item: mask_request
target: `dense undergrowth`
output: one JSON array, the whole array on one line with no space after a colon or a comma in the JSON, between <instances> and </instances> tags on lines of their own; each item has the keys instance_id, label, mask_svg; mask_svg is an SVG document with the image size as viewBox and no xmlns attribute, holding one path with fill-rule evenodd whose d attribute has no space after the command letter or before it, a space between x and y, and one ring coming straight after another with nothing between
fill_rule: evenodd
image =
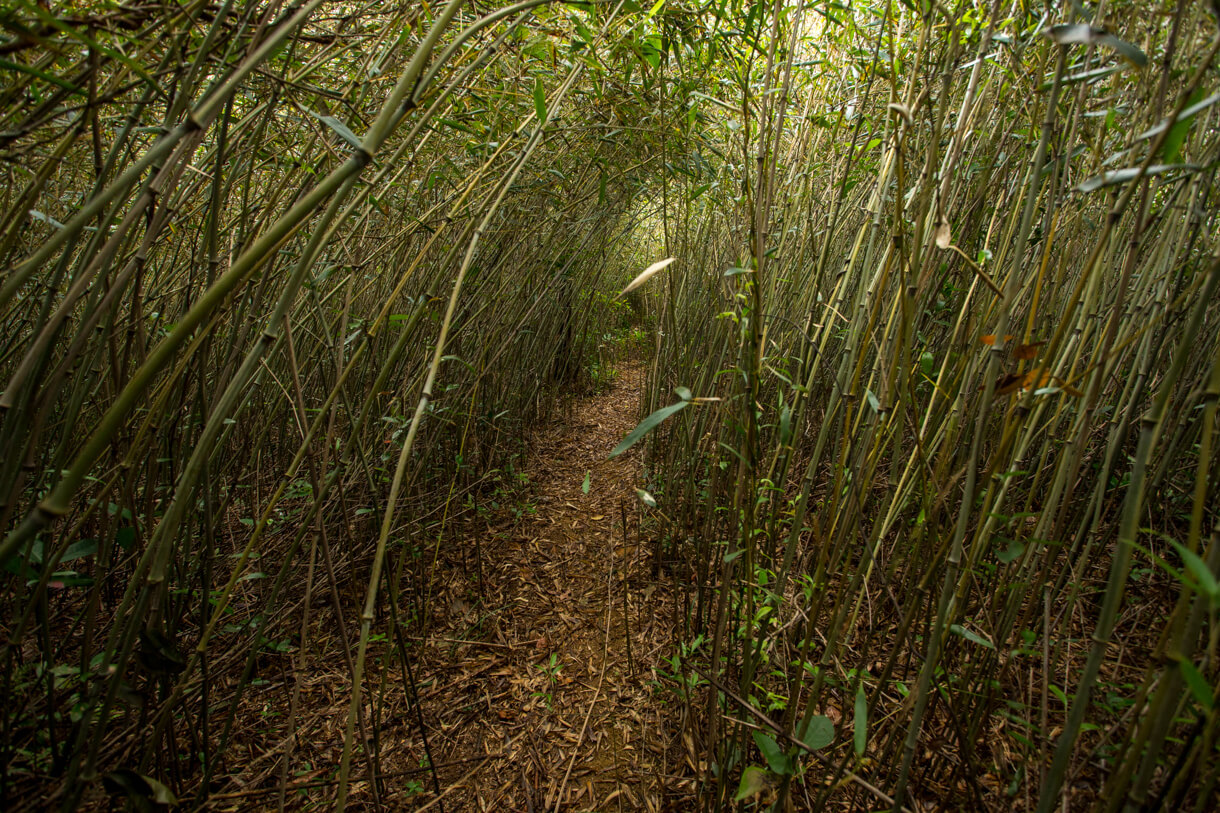
<instances>
[{"instance_id":1,"label":"dense undergrowth","mask_svg":"<svg viewBox=\"0 0 1220 813\"><path fill-rule=\"evenodd\" d=\"M1216 400L1220 383L1216 163L1216 21L1203 6L1114 5L1026 11L1001 4L911 8L883 4L848 12L820 6L758 14L717 91L729 137L716 171L670 184L671 252L680 259L661 297L663 331L652 373L652 405L675 404L671 430L653 446L648 477L676 583L689 585L684 644L667 679L705 753L714 807L742 801L928 809L1213 809L1215 805L1216 590ZM711 40L731 52L740 32L724 30Z\"/></svg>"},{"instance_id":2,"label":"dense undergrowth","mask_svg":"<svg viewBox=\"0 0 1220 813\"><path fill-rule=\"evenodd\" d=\"M301 692L319 623L338 631L350 680L343 752L309 800L342 807L357 780L386 808L405 803L377 774L382 708L414 704L411 640L425 633L435 552L483 495L511 491L528 428L557 419L563 398L604 388L622 345L651 354L646 412L671 407L648 441L644 508L667 574L686 601L669 671L656 679L683 724L707 808L1212 809L1216 800L1217 403L1220 393L1216 20L1207 4L793 3L394 4L202 2L15 4L0 12L0 268L0 512L4 646L0 656L0 797L18 806L207 801L241 770L240 732L264 696L290 709L261 723L282 806L295 763ZM678 261L624 298L613 296L643 266L666 255Z\"/></svg>"}]
</instances>

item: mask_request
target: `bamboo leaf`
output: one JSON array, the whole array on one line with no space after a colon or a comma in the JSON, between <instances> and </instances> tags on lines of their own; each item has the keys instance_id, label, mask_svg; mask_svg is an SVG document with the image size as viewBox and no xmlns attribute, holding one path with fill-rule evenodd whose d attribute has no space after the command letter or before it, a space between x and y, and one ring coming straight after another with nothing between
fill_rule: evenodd
<instances>
[{"instance_id":1,"label":"bamboo leaf","mask_svg":"<svg viewBox=\"0 0 1220 813\"><path fill-rule=\"evenodd\" d=\"M972 642L990 649L995 649L994 644L976 633L958 624L954 624L949 627L951 632Z\"/></svg>"},{"instance_id":2,"label":"bamboo leaf","mask_svg":"<svg viewBox=\"0 0 1220 813\"><path fill-rule=\"evenodd\" d=\"M690 405L691 401L681 399L679 402L657 410L648 416L611 451L609 458L615 457L627 450L666 419Z\"/></svg>"},{"instance_id":3,"label":"bamboo leaf","mask_svg":"<svg viewBox=\"0 0 1220 813\"><path fill-rule=\"evenodd\" d=\"M1169 539L1171 544L1179 554L1183 561L1185 568L1194 579L1202 592L1214 601L1220 598L1220 585L1208 566L1198 555L1175 540Z\"/></svg>"},{"instance_id":4,"label":"bamboo leaf","mask_svg":"<svg viewBox=\"0 0 1220 813\"><path fill-rule=\"evenodd\" d=\"M548 113L544 87L540 77L536 77L533 90L533 97L536 115L540 126L546 125Z\"/></svg>"},{"instance_id":5,"label":"bamboo leaf","mask_svg":"<svg viewBox=\"0 0 1220 813\"><path fill-rule=\"evenodd\" d=\"M1110 171L1088 179L1078 185L1076 190L1087 193L1110 186L1130 181L1140 176L1141 167L1129 167L1121 169ZM1144 176L1155 176L1178 170L1194 171L1200 168L1196 165L1190 164L1157 164L1148 167L1144 172Z\"/></svg>"},{"instance_id":6,"label":"bamboo leaf","mask_svg":"<svg viewBox=\"0 0 1220 813\"><path fill-rule=\"evenodd\" d=\"M854 711L854 750L857 757L861 756L865 753L867 741L867 714L868 710L867 697L862 681L857 688Z\"/></svg>"},{"instance_id":7,"label":"bamboo leaf","mask_svg":"<svg viewBox=\"0 0 1220 813\"><path fill-rule=\"evenodd\" d=\"M331 129L353 148L360 149L362 143L360 138L345 124L341 121L333 116L327 115L321 115L312 111L308 111L312 115Z\"/></svg>"},{"instance_id":8,"label":"bamboo leaf","mask_svg":"<svg viewBox=\"0 0 1220 813\"><path fill-rule=\"evenodd\" d=\"M1141 68L1147 65L1147 57L1141 49L1109 33L1103 29L1097 28L1085 23L1055 25L1045 31L1046 35L1060 45L1082 44L1087 45L1104 45L1114 50L1127 60Z\"/></svg>"},{"instance_id":9,"label":"bamboo leaf","mask_svg":"<svg viewBox=\"0 0 1220 813\"><path fill-rule=\"evenodd\" d=\"M44 222L53 227L59 229L64 227L63 223L47 215L40 211L31 209L28 213L31 218Z\"/></svg>"},{"instance_id":10,"label":"bamboo leaf","mask_svg":"<svg viewBox=\"0 0 1220 813\"><path fill-rule=\"evenodd\" d=\"M1200 112L1220 101L1220 92L1202 99L1185 108L1172 123L1168 117L1153 127L1145 131L1136 137L1136 141L1146 140L1157 135L1168 127L1177 127L1192 118ZM1198 90L1195 95L1199 95Z\"/></svg>"},{"instance_id":11,"label":"bamboo leaf","mask_svg":"<svg viewBox=\"0 0 1220 813\"><path fill-rule=\"evenodd\" d=\"M1109 47L1133 64L1141 68L1147 65L1148 59L1145 53L1136 46L1108 33L1104 33L1097 39L1098 43Z\"/></svg>"},{"instance_id":12,"label":"bamboo leaf","mask_svg":"<svg viewBox=\"0 0 1220 813\"><path fill-rule=\"evenodd\" d=\"M620 292L616 298L621 297L648 281L650 278L666 268L677 259L674 257L670 257L663 260L657 261L650 265L636 277Z\"/></svg>"},{"instance_id":13,"label":"bamboo leaf","mask_svg":"<svg viewBox=\"0 0 1220 813\"><path fill-rule=\"evenodd\" d=\"M1214 702L1212 689L1206 678L1202 675L1192 662L1186 659L1182 659L1178 663L1179 669L1192 694L1197 702L1208 712L1212 711Z\"/></svg>"},{"instance_id":14,"label":"bamboo leaf","mask_svg":"<svg viewBox=\"0 0 1220 813\"><path fill-rule=\"evenodd\" d=\"M95 555L98 551L99 546L97 539L84 539L71 544L65 551L59 560L61 564L70 561Z\"/></svg>"},{"instance_id":15,"label":"bamboo leaf","mask_svg":"<svg viewBox=\"0 0 1220 813\"><path fill-rule=\"evenodd\" d=\"M87 92L81 88L52 74L24 64L0 58L0 68L26 73L62 88L76 95L87 97Z\"/></svg>"},{"instance_id":16,"label":"bamboo leaf","mask_svg":"<svg viewBox=\"0 0 1220 813\"><path fill-rule=\"evenodd\" d=\"M1178 117L1170 128L1161 148L1161 156L1169 164L1175 163L1179 160L1182 146L1190 132L1192 115L1186 115L1184 110L1184 114ZM1197 89L1194 95L1194 101L1198 102L1203 90ZM1220 94L1218 94L1212 98L1220 98Z\"/></svg>"}]
</instances>

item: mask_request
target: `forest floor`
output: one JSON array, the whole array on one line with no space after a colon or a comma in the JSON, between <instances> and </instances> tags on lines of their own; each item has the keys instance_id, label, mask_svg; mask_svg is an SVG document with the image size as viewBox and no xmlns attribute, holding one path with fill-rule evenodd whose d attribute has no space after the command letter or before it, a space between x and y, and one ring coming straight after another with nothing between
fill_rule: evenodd
<instances>
[{"instance_id":1,"label":"forest floor","mask_svg":"<svg viewBox=\"0 0 1220 813\"><path fill-rule=\"evenodd\" d=\"M546 811L675 809L690 801L694 790L678 732L666 714L654 670L672 640L672 595L653 578L652 553L640 540L636 506L637 454L633 451L608 460L608 453L635 425L644 368L637 362L624 363L608 392L575 401L567 419L535 436L525 468L529 482L522 502L506 511L503 505L467 530L479 536L479 560L466 550L467 567L451 566L437 572L435 615L418 664L421 702L441 791L439 800L430 777L418 775L420 809ZM411 757L422 757L422 748L412 746Z\"/></svg>"}]
</instances>

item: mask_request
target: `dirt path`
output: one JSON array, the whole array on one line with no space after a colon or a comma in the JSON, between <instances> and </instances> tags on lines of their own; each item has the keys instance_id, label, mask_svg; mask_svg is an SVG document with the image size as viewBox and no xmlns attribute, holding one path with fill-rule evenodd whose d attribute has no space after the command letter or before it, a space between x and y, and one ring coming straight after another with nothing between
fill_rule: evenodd
<instances>
[{"instance_id":1,"label":"dirt path","mask_svg":"<svg viewBox=\"0 0 1220 813\"><path fill-rule=\"evenodd\" d=\"M610 392L577 402L568 421L538 437L525 468L530 484L526 507L474 530L482 535L482 602L470 590L475 573L449 573L436 599L438 613L421 668L422 702L447 810L671 810L690 790L674 760L681 750L654 685L654 669L671 638L672 608L667 587L652 582L650 553L638 545L635 486L638 464L634 451L608 461L607 453L634 427L642 375L640 365L624 365ZM436 797L426 790L417 797L425 806ZM624 544L624 507L629 541Z\"/></svg>"}]
</instances>

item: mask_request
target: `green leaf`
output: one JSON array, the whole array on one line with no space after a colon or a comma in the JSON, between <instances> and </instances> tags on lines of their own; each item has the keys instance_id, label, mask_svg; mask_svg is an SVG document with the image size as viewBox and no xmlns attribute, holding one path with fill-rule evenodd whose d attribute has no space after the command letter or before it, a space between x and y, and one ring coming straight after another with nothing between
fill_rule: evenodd
<instances>
[{"instance_id":1,"label":"green leaf","mask_svg":"<svg viewBox=\"0 0 1220 813\"><path fill-rule=\"evenodd\" d=\"M1087 24L1080 23L1078 24L1067 24L1055 25L1045 31L1046 35L1055 42L1062 45L1073 44L1086 44L1092 41L1093 33L1092 27Z\"/></svg>"},{"instance_id":2,"label":"green leaf","mask_svg":"<svg viewBox=\"0 0 1220 813\"><path fill-rule=\"evenodd\" d=\"M766 788L768 781L768 774L762 767L751 765L744 769L734 801L740 801L752 798Z\"/></svg>"},{"instance_id":3,"label":"green leaf","mask_svg":"<svg viewBox=\"0 0 1220 813\"><path fill-rule=\"evenodd\" d=\"M1061 86L1069 85L1099 79L1119 71L1122 66L1110 66L1101 68L1089 70L1072 74L1065 77L1060 80ZM1048 81L1039 86L1040 91L1049 90L1052 86L1052 82Z\"/></svg>"},{"instance_id":4,"label":"green leaf","mask_svg":"<svg viewBox=\"0 0 1220 813\"><path fill-rule=\"evenodd\" d=\"M791 442L792 436L792 428L791 423L792 411L790 406L786 404L780 409L779 434L779 441L781 445L787 445Z\"/></svg>"},{"instance_id":5,"label":"green leaf","mask_svg":"<svg viewBox=\"0 0 1220 813\"><path fill-rule=\"evenodd\" d=\"M925 351L921 354L919 363L921 370L926 377L931 378L935 368L935 359L932 353Z\"/></svg>"},{"instance_id":6,"label":"green leaf","mask_svg":"<svg viewBox=\"0 0 1220 813\"><path fill-rule=\"evenodd\" d=\"M1079 184L1075 189L1086 193L1113 185L1127 182L1140 176L1140 167L1128 167L1118 170L1108 171L1088 179ZM1198 170L1197 166L1189 164L1159 164L1150 166L1144 173L1144 177L1153 176L1176 170Z\"/></svg>"},{"instance_id":7,"label":"green leaf","mask_svg":"<svg viewBox=\"0 0 1220 813\"><path fill-rule=\"evenodd\" d=\"M1005 564L1010 563L1021 556L1024 552L1025 548L1025 544L1018 540L1009 540L1009 545L1004 551L997 551L996 558L1001 562Z\"/></svg>"},{"instance_id":8,"label":"green leaf","mask_svg":"<svg viewBox=\"0 0 1220 813\"><path fill-rule=\"evenodd\" d=\"M1201 592L1213 600L1220 598L1220 585L1206 563L1195 553L1174 540L1170 539L1170 542L1182 558L1185 568L1195 580Z\"/></svg>"},{"instance_id":9,"label":"green leaf","mask_svg":"<svg viewBox=\"0 0 1220 813\"><path fill-rule=\"evenodd\" d=\"M540 77L536 77L533 91L533 95L536 115L540 126L545 126L548 113L544 88Z\"/></svg>"},{"instance_id":10,"label":"green leaf","mask_svg":"<svg viewBox=\"0 0 1220 813\"><path fill-rule=\"evenodd\" d=\"M457 361L463 365L472 372L477 374L477 370L468 362L455 355L444 355L441 360L442 362L449 361Z\"/></svg>"},{"instance_id":11,"label":"green leaf","mask_svg":"<svg viewBox=\"0 0 1220 813\"><path fill-rule=\"evenodd\" d=\"M661 38L656 35L650 35L640 44L640 51L646 63L654 69L659 69L661 58L660 46L661 44Z\"/></svg>"},{"instance_id":12,"label":"green leaf","mask_svg":"<svg viewBox=\"0 0 1220 813\"><path fill-rule=\"evenodd\" d=\"M878 398L870 389L866 389L866 400L875 413L881 413L881 405Z\"/></svg>"},{"instance_id":13,"label":"green leaf","mask_svg":"<svg viewBox=\"0 0 1220 813\"><path fill-rule=\"evenodd\" d=\"M1196 701L1209 713L1213 707L1213 696L1211 687L1206 679L1189 660L1183 659L1178 664L1183 677Z\"/></svg>"},{"instance_id":14,"label":"green leaf","mask_svg":"<svg viewBox=\"0 0 1220 813\"><path fill-rule=\"evenodd\" d=\"M657 410L648 416L611 451L608 458L613 458L627 450L667 418L690 405L692 401L682 400L674 404Z\"/></svg>"},{"instance_id":15,"label":"green leaf","mask_svg":"<svg viewBox=\"0 0 1220 813\"><path fill-rule=\"evenodd\" d=\"M0 68L26 73L58 86L79 96L87 97L88 93L83 89L54 75L24 64L0 58Z\"/></svg>"},{"instance_id":16,"label":"green leaf","mask_svg":"<svg viewBox=\"0 0 1220 813\"><path fill-rule=\"evenodd\" d=\"M90 586L94 584L94 580L90 577L80 575L74 571L59 571L52 574L47 583L50 588L61 589L71 587ZM32 579L29 584L33 584Z\"/></svg>"},{"instance_id":17,"label":"green leaf","mask_svg":"<svg viewBox=\"0 0 1220 813\"><path fill-rule=\"evenodd\" d=\"M867 741L867 722L868 704L863 682L858 685L855 701L854 712L854 749L857 756L861 756L865 753Z\"/></svg>"},{"instance_id":18,"label":"green leaf","mask_svg":"<svg viewBox=\"0 0 1220 813\"><path fill-rule=\"evenodd\" d=\"M1191 129L1191 116L1182 115L1176 120L1170 129L1162 145L1162 158L1169 164L1177 163L1180 157L1181 148ZM1191 99L1192 103L1198 102L1202 95L1202 88L1196 90Z\"/></svg>"},{"instance_id":19,"label":"green leaf","mask_svg":"<svg viewBox=\"0 0 1220 813\"><path fill-rule=\"evenodd\" d=\"M589 493L591 482L591 471L587 470L581 487L582 492L587 495Z\"/></svg>"},{"instance_id":20,"label":"green leaf","mask_svg":"<svg viewBox=\"0 0 1220 813\"><path fill-rule=\"evenodd\" d=\"M638 499L648 507L655 508L657 505L657 500L646 490L637 488L636 491Z\"/></svg>"},{"instance_id":21,"label":"green leaf","mask_svg":"<svg viewBox=\"0 0 1220 813\"><path fill-rule=\"evenodd\" d=\"M834 740L834 724L827 716L815 715L810 720L800 737L801 742L811 750L817 750L829 746Z\"/></svg>"},{"instance_id":22,"label":"green leaf","mask_svg":"<svg viewBox=\"0 0 1220 813\"><path fill-rule=\"evenodd\" d=\"M1170 126L1177 127L1204 110L1220 101L1220 92L1206 98L1193 102L1181 112L1171 124L1168 118L1137 136L1136 141L1146 140L1155 136ZM1191 99L1197 99L1201 94L1201 90L1197 90Z\"/></svg>"},{"instance_id":23,"label":"green leaf","mask_svg":"<svg viewBox=\"0 0 1220 813\"><path fill-rule=\"evenodd\" d=\"M326 115L322 115L309 111L316 118L329 127L346 142L354 148L358 149L361 148L361 139L341 121L333 116Z\"/></svg>"},{"instance_id":24,"label":"green leaf","mask_svg":"<svg viewBox=\"0 0 1220 813\"><path fill-rule=\"evenodd\" d=\"M89 556L95 555L98 550L98 541L94 539L84 539L76 542L69 546L59 560L62 563Z\"/></svg>"},{"instance_id":25,"label":"green leaf","mask_svg":"<svg viewBox=\"0 0 1220 813\"><path fill-rule=\"evenodd\" d=\"M119 547L125 550L130 548L134 542L135 536L135 530L134 526L127 526L117 530L115 536L115 544Z\"/></svg>"},{"instance_id":26,"label":"green leaf","mask_svg":"<svg viewBox=\"0 0 1220 813\"><path fill-rule=\"evenodd\" d=\"M994 649L994 645L989 641L976 633L957 624L950 625L950 631L970 641L990 649Z\"/></svg>"},{"instance_id":27,"label":"green leaf","mask_svg":"<svg viewBox=\"0 0 1220 813\"><path fill-rule=\"evenodd\" d=\"M791 771L790 761L779 746L775 739L760 731L756 730L751 733L754 740L772 772L782 776L788 775Z\"/></svg>"}]
</instances>

